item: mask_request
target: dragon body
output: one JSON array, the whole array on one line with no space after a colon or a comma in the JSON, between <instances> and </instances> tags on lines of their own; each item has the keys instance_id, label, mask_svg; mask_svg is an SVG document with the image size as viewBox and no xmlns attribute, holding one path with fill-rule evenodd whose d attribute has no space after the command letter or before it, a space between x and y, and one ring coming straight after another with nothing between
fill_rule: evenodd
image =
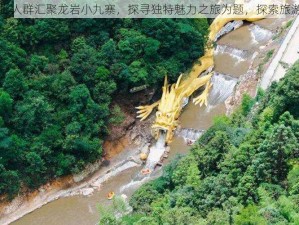
<instances>
[{"instance_id":1,"label":"dragon body","mask_svg":"<svg viewBox=\"0 0 299 225\"><path fill-rule=\"evenodd\" d=\"M193 66L189 73L180 75L176 83L172 85L168 84L167 75L165 78L164 85L162 89L162 96L160 100L150 105L135 107L139 110L137 117L143 120L147 118L156 107L157 109L155 120L152 126L152 134L157 140L161 132L166 132L166 143L170 143L173 137L175 129L176 129L179 123L178 119L182 110L184 99L189 97L197 90L202 87L205 87L202 93L197 97L193 98L193 104L207 105L207 100L212 84L210 80L212 76L212 72L210 72L214 65L214 43L216 40L218 32L228 23L235 20L245 20L251 22L262 19L262 17L257 17L256 15L245 18L228 18L224 15L220 15L214 19L214 20L210 26L210 30L205 48L205 53ZM203 75L204 71L206 75Z\"/></svg>"}]
</instances>

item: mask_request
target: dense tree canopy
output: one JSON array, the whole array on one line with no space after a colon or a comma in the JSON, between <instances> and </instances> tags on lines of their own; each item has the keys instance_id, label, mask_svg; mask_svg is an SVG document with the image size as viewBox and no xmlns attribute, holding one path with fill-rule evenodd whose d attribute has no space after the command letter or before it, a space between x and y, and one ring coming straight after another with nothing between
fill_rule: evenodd
<instances>
[{"instance_id":1,"label":"dense tree canopy","mask_svg":"<svg viewBox=\"0 0 299 225\"><path fill-rule=\"evenodd\" d=\"M196 59L202 55L205 38L208 31L208 24L206 19L195 20L189 19L165 19L161 20L153 19L111 19L107 20L85 19L19 19L13 18L13 0L3 1L0 19L0 154L0 195L5 194L12 198L23 187L35 188L53 178L81 170L87 162L92 162L100 158L102 154L102 143L107 133L107 127L110 123L119 124L123 118L121 109L115 105L112 110L110 105L115 94L122 93L126 98L130 97L128 93L129 88L145 84L153 88L161 83L166 74L174 81L180 73L186 71Z\"/></svg>"},{"instance_id":2,"label":"dense tree canopy","mask_svg":"<svg viewBox=\"0 0 299 225\"><path fill-rule=\"evenodd\" d=\"M298 97L299 89L299 62L297 62L280 82L274 83L266 93L259 91L257 96L254 100L245 94L241 107L230 118L224 117L216 118L213 126L206 131L187 155L176 158L164 170L162 177L144 185L134 193L130 203L133 208L133 213L111 223L125 225L153 224L224 225L234 224L239 225L299 225L299 118L298 109L299 101Z\"/></svg>"}]
</instances>

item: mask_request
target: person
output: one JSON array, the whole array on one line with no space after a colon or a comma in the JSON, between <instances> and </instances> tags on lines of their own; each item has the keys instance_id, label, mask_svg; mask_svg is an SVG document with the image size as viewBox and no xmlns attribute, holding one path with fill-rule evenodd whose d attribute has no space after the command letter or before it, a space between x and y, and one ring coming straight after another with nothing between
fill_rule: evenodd
<instances>
[{"instance_id":1,"label":"person","mask_svg":"<svg viewBox=\"0 0 299 225\"><path fill-rule=\"evenodd\" d=\"M186 143L187 141L187 145L189 145L189 146L193 144L193 141L189 139L187 139Z\"/></svg>"}]
</instances>

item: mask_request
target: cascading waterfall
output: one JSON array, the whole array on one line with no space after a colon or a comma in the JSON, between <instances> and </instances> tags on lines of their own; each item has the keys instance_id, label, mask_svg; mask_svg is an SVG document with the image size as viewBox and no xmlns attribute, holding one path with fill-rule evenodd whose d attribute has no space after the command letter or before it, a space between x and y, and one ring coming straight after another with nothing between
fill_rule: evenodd
<instances>
[{"instance_id":1,"label":"cascading waterfall","mask_svg":"<svg viewBox=\"0 0 299 225\"><path fill-rule=\"evenodd\" d=\"M235 48L225 45L217 45L215 52L215 54L225 54L225 53L230 55L234 58L238 60L237 61L236 63L242 61L248 60L251 54L248 50L243 50Z\"/></svg>"},{"instance_id":2,"label":"cascading waterfall","mask_svg":"<svg viewBox=\"0 0 299 225\"><path fill-rule=\"evenodd\" d=\"M208 108L216 105L225 101L232 93L235 86L237 82L237 79L232 77L228 75L220 74L215 72L212 78L211 82L213 83L213 87L210 92L208 101L209 103ZM165 142L166 134L165 132L161 132L158 140L150 149L146 164L143 169L148 169L153 172L155 167L162 157L165 152ZM152 173L145 175L138 173L129 183L124 185L119 189L121 194L130 189L135 189L139 187L144 183L150 180L155 178L159 174ZM176 131L176 135L184 138L187 143L187 140L194 142L202 135L203 131L190 128L183 128ZM185 102L187 104L187 98Z\"/></svg>"},{"instance_id":3,"label":"cascading waterfall","mask_svg":"<svg viewBox=\"0 0 299 225\"><path fill-rule=\"evenodd\" d=\"M156 165L161 159L165 151L165 140L166 136L165 132L161 132L159 138L155 144L150 148L150 152L147 159L146 164L143 168L148 169L152 172ZM131 182L125 185L120 188L120 193L122 193L129 188L136 188L138 187L147 181L154 178L151 173L144 175L140 173L138 174L137 174L135 178L131 180Z\"/></svg>"},{"instance_id":4,"label":"cascading waterfall","mask_svg":"<svg viewBox=\"0 0 299 225\"><path fill-rule=\"evenodd\" d=\"M193 142L195 141L203 134L204 130L198 130L191 128L181 128L183 129L179 129L176 131L176 135L180 137L183 137L186 143L188 140Z\"/></svg>"},{"instance_id":5,"label":"cascading waterfall","mask_svg":"<svg viewBox=\"0 0 299 225\"><path fill-rule=\"evenodd\" d=\"M238 79L231 76L220 73L215 72L211 80L213 86L209 95L207 111L218 104L223 103L233 92L234 88L237 83ZM165 142L166 134L162 131L159 138L155 144L150 148L150 152L148 156L146 164L143 168L153 171L158 162L160 161L165 151ZM225 45L217 45L215 50L215 54L228 54L235 58L238 62L247 60L254 54L247 50L243 50ZM144 183L155 177L155 174L151 173L146 175L139 173L129 183L125 185L120 188L120 194L127 190L140 187ZM204 131L190 128L177 129L176 134L178 136L184 138L185 142L191 141L192 143L198 139L202 135ZM258 25L254 25L250 27L251 34L253 37L255 42L264 41L268 39L272 33L269 31L258 26ZM226 33L241 26L243 23L237 21L227 25L220 33L219 37ZM188 97L182 102L184 108L188 103Z\"/></svg>"},{"instance_id":6,"label":"cascading waterfall","mask_svg":"<svg viewBox=\"0 0 299 225\"><path fill-rule=\"evenodd\" d=\"M234 88L239 80L229 75L215 72L211 80L213 86L209 95L208 100L208 105L206 109L208 111L215 106L219 104L224 102L233 92ZM165 142L166 134L163 132L161 132L159 138L155 144L150 148L150 152L148 156L146 164L143 168L153 171L158 162L160 161L165 151ZM228 54L239 61L245 61L249 59L253 60L256 55L249 51L231 47L227 45L217 45L215 50L215 54ZM120 193L123 193L127 190L132 189L136 189L142 185L150 180L155 178L159 174L155 173L151 173L146 175L139 173L128 184L124 185L120 188ZM190 128L183 128L176 130L176 135L183 138L187 144L191 141L191 144L198 139L203 134L204 130L198 130ZM250 25L250 29L254 42L261 42L269 40L273 34L271 32L257 25ZM241 21L235 21L226 25L219 33L216 38L217 39L227 33L237 28L244 23ZM188 103L188 97L183 102L183 109Z\"/></svg>"},{"instance_id":7,"label":"cascading waterfall","mask_svg":"<svg viewBox=\"0 0 299 225\"><path fill-rule=\"evenodd\" d=\"M251 33L252 38L254 43L264 42L270 40L273 35L272 32L259 26L255 24L251 24L249 27L249 29Z\"/></svg>"},{"instance_id":8,"label":"cascading waterfall","mask_svg":"<svg viewBox=\"0 0 299 225\"><path fill-rule=\"evenodd\" d=\"M42 219L46 216L51 219L43 224L57 224L57 221L53 218L61 213L67 222L63 224L71 224L76 225L81 223L77 218L84 216L86 215L84 204L91 201L90 205L94 208L95 213L88 215L88 217L95 217L94 221L98 221L98 215L95 205L99 204L98 198L92 197L87 200L81 201L82 206L78 212L78 206L73 202L74 198L63 198L57 205L53 204L48 205L48 207L44 207L40 210L37 210L28 217L21 220L21 223L30 225L35 224L41 224ZM237 80L226 75L216 73L212 78L213 87L212 87L208 101L208 108L213 107L213 106L226 100L232 92L237 82ZM143 175L139 172L128 184L126 179L124 184L124 181L120 179L118 181L118 177L114 178L118 182L112 183L114 191L119 188L121 193L126 190L131 190L136 188L151 179L154 179L163 170L157 170L152 173L147 175ZM241 33L240 38L244 38L249 39L248 34L252 35L253 39L256 40L248 44L248 49L252 49L257 46L257 41L267 41L271 32L256 25L252 25L249 33ZM107 173L101 176L97 183L102 183L120 172L137 165L132 162L127 160L108 170L112 173ZM218 33L215 39L217 39L232 30L242 25L244 21L237 21L229 24ZM154 154L158 154L157 148L155 150L153 145L149 158L153 158L155 159L148 162L145 168L152 165L159 157L152 155ZM180 152L181 145L173 147L174 152ZM97 193L97 195L106 195L106 190L104 186L101 192ZM185 135L191 138L192 134L190 130L186 129ZM125 171L125 174L131 177L134 176L133 171ZM60 209L65 206L69 206L68 212ZM234 52L235 55L231 54L234 57L240 57L239 52ZM219 63L224 64L227 62L221 60ZM233 44L233 40L229 40L229 44ZM90 208L87 208L89 212L94 211ZM106 204L102 199L100 204ZM27 219L32 217L33 214L35 219ZM191 121L194 123L198 122L196 117L197 120ZM299 0L295 1L299 4ZM197 108L193 108L190 110L194 110ZM85 197L77 197L81 199ZM229 52L229 49L224 50ZM187 100L183 103L186 104ZM123 177L123 174L119 175Z\"/></svg>"},{"instance_id":9,"label":"cascading waterfall","mask_svg":"<svg viewBox=\"0 0 299 225\"><path fill-rule=\"evenodd\" d=\"M152 170L153 170L157 163L159 162L165 151L165 143L166 133L162 131L160 134L159 138L156 143L156 144L151 147L150 150L145 167L146 168Z\"/></svg>"},{"instance_id":10,"label":"cascading waterfall","mask_svg":"<svg viewBox=\"0 0 299 225\"><path fill-rule=\"evenodd\" d=\"M216 105L224 102L233 92L234 88L237 83L237 79L232 77L231 76L222 74L215 72L211 82L212 82L213 86L209 95L208 103L209 103L207 110L209 110L209 107L212 107Z\"/></svg>"}]
</instances>

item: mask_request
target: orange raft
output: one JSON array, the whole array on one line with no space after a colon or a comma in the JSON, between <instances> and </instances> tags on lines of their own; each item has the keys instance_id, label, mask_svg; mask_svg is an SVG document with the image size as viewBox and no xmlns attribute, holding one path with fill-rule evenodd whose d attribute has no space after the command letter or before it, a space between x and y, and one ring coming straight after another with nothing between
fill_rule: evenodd
<instances>
[{"instance_id":1,"label":"orange raft","mask_svg":"<svg viewBox=\"0 0 299 225\"><path fill-rule=\"evenodd\" d=\"M143 175L146 175L151 173L151 170L147 168L148 169L142 169L141 172Z\"/></svg>"},{"instance_id":2,"label":"orange raft","mask_svg":"<svg viewBox=\"0 0 299 225\"><path fill-rule=\"evenodd\" d=\"M112 200L115 195L115 193L113 192L109 192L107 195L107 199L111 200L111 198Z\"/></svg>"}]
</instances>

